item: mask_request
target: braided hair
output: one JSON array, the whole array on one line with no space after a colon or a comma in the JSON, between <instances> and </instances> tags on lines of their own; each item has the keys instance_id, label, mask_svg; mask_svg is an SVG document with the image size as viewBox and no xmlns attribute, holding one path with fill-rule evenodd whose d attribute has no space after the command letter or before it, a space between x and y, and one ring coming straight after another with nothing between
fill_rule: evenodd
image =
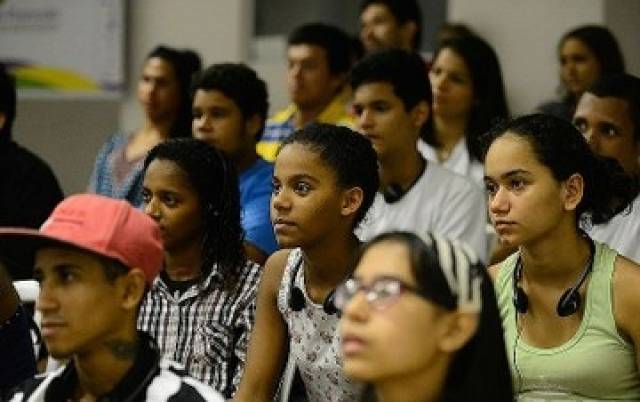
<instances>
[{"instance_id":1,"label":"braided hair","mask_svg":"<svg viewBox=\"0 0 640 402\"><path fill-rule=\"evenodd\" d=\"M235 282L239 270L246 261L243 245L244 236L240 219L240 206L237 173L229 158L222 152L202 141L191 138L173 138L159 144L150 150L144 162L145 172L152 161L158 159L172 162L182 169L199 198L204 231L202 250L202 266L203 278L207 276L215 264L228 286Z\"/></svg>"}]
</instances>

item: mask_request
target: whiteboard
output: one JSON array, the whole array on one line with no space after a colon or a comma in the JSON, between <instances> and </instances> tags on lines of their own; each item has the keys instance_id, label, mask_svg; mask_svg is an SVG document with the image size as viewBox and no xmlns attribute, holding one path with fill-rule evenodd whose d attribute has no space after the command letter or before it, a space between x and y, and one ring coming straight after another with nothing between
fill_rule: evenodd
<instances>
[{"instance_id":1,"label":"whiteboard","mask_svg":"<svg viewBox=\"0 0 640 402\"><path fill-rule=\"evenodd\" d=\"M119 97L124 89L125 0L0 0L0 62L6 64L16 77L20 96L32 97Z\"/></svg>"}]
</instances>

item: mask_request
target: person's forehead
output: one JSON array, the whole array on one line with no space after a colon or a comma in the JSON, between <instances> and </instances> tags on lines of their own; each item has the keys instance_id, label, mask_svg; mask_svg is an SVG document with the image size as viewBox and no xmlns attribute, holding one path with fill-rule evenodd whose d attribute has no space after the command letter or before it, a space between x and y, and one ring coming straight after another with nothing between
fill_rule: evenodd
<instances>
[{"instance_id":1,"label":"person's forehead","mask_svg":"<svg viewBox=\"0 0 640 402\"><path fill-rule=\"evenodd\" d=\"M315 59L316 60L327 60L327 53L325 49L321 46L315 44L305 43L301 43L297 44L293 44L288 46L287 51L287 56L289 60Z\"/></svg>"},{"instance_id":2,"label":"person's forehead","mask_svg":"<svg viewBox=\"0 0 640 402\"><path fill-rule=\"evenodd\" d=\"M365 21L376 18L391 18L395 23L396 19L395 16L387 5L383 3L377 2L373 2L364 8L361 14L361 20Z\"/></svg>"},{"instance_id":3,"label":"person's forehead","mask_svg":"<svg viewBox=\"0 0 640 402\"><path fill-rule=\"evenodd\" d=\"M391 101L396 100L400 101L400 98L395 94L393 86L390 82L384 81L376 81L372 82L366 82L358 86L354 91L354 102L360 102Z\"/></svg>"},{"instance_id":4,"label":"person's forehead","mask_svg":"<svg viewBox=\"0 0 640 402\"><path fill-rule=\"evenodd\" d=\"M585 118L593 120L602 120L622 126L633 124L633 121L630 115L630 109L627 101L621 98L610 96L600 97L588 92L586 92L581 98L577 106L575 114L575 118Z\"/></svg>"},{"instance_id":5,"label":"person's forehead","mask_svg":"<svg viewBox=\"0 0 640 402\"><path fill-rule=\"evenodd\" d=\"M206 89L200 88L195 92L193 101L194 105L198 105L199 103L208 104L214 104L217 106L237 106L234 100L222 91L219 89Z\"/></svg>"},{"instance_id":6,"label":"person's forehead","mask_svg":"<svg viewBox=\"0 0 640 402\"><path fill-rule=\"evenodd\" d=\"M70 246L55 246L45 246L36 250L34 260L36 269L42 270L55 268L56 266L63 265L72 265L80 268L87 269L102 264L101 258L93 253Z\"/></svg>"}]
</instances>

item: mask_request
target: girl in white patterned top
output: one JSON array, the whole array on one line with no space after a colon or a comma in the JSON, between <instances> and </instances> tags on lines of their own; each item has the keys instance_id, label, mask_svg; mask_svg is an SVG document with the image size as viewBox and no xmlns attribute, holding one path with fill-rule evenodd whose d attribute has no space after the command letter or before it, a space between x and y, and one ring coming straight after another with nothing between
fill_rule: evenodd
<instances>
[{"instance_id":1,"label":"girl in white patterned top","mask_svg":"<svg viewBox=\"0 0 640 402\"><path fill-rule=\"evenodd\" d=\"M271 401L276 391L280 374L290 350L290 360L299 368L308 401L354 401L359 399L362 387L346 379L342 373L338 351L339 343L337 328L338 318L332 303L332 292L352 271L352 263L360 244L353 231L364 217L373 200L378 187L377 158L369 140L345 127L315 124L296 132L284 142L276 159L274 173L274 188L271 211L277 239L282 250L272 255L266 263L264 277L258 293L255 329L251 337L246 369L236 396L236 401Z\"/></svg>"}]
</instances>

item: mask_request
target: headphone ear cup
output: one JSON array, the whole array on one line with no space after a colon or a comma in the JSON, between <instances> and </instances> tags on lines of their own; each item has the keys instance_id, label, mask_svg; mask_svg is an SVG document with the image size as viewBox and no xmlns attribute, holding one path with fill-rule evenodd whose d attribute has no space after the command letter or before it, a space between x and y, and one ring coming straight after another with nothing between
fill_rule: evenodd
<instances>
[{"instance_id":1,"label":"headphone ear cup","mask_svg":"<svg viewBox=\"0 0 640 402\"><path fill-rule=\"evenodd\" d=\"M327 296L324 301L323 304L323 311L328 315L334 315L339 312L337 308L336 308L334 300L335 298L335 289L333 289Z\"/></svg>"},{"instance_id":2,"label":"headphone ear cup","mask_svg":"<svg viewBox=\"0 0 640 402\"><path fill-rule=\"evenodd\" d=\"M382 194L385 201L390 204L398 201L404 196L405 192L402 187L398 183L393 183L383 190Z\"/></svg>"},{"instance_id":3,"label":"headphone ear cup","mask_svg":"<svg viewBox=\"0 0 640 402\"><path fill-rule=\"evenodd\" d=\"M556 310L558 315L562 317L566 317L576 313L579 309L581 305L581 297L579 291L575 288L570 288L563 293L558 302Z\"/></svg>"},{"instance_id":4,"label":"headphone ear cup","mask_svg":"<svg viewBox=\"0 0 640 402\"><path fill-rule=\"evenodd\" d=\"M294 311L298 312L302 310L306 305L305 297L301 289L294 285L291 289L289 299L289 307Z\"/></svg>"},{"instance_id":5,"label":"headphone ear cup","mask_svg":"<svg viewBox=\"0 0 640 402\"><path fill-rule=\"evenodd\" d=\"M526 294L523 289L519 286L515 286L513 297L513 303L518 313L522 314L526 313L528 309L528 298Z\"/></svg>"}]
</instances>

